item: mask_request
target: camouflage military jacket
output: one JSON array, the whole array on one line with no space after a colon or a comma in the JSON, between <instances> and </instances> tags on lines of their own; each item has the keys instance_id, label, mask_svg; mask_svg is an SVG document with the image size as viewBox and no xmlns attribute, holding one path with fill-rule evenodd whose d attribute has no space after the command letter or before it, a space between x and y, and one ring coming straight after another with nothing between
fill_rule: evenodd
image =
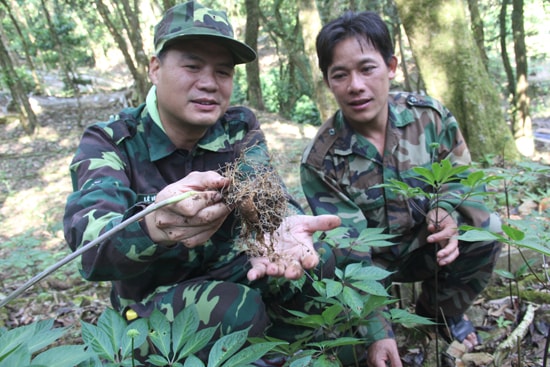
<instances>
[{"instance_id":1,"label":"camouflage military jacket","mask_svg":"<svg viewBox=\"0 0 550 367\"><path fill-rule=\"evenodd\" d=\"M357 237L364 228L385 228L388 233L395 235L392 247L373 249L374 253L391 251L392 256L399 256L412 251L425 243L426 224L424 214L435 205L424 198L407 199L392 190L378 186L395 179L431 193L430 189L413 171L413 167L431 167L432 162L439 162L447 157L454 165L467 165L471 163L470 155L456 120L447 109L434 99L416 95L398 93L389 95L389 118L386 132L384 154L380 155L375 147L364 137L356 133L349 127L340 111L322 125L316 136L305 150L301 164L301 175L303 191L314 214L338 214L351 239ZM458 181L446 186L437 205L447 210L459 222L483 227L488 225L490 213L478 200L470 200L459 205L460 201L453 193L462 193L467 190ZM380 314L374 314L371 319L377 326L370 329L380 331L371 337L376 340L391 336L391 330ZM361 261L370 266L372 253L360 253L352 251L340 253L336 256L347 261Z\"/></svg>"},{"instance_id":2,"label":"camouflage military jacket","mask_svg":"<svg viewBox=\"0 0 550 367\"><path fill-rule=\"evenodd\" d=\"M134 109L127 109L107 122L96 123L86 129L70 167L74 192L68 197L64 221L65 238L73 250L89 242L154 201L157 193L167 185L181 179L193 171L223 170L227 162L233 162L245 148L253 145L257 148L249 150L256 160L268 162L269 158L264 135L253 112L243 107L233 107L209 130L192 151L182 151L175 148L154 116L158 116L155 103L146 103ZM223 225L205 245L190 249L180 246L169 248L158 246L149 238L142 222L134 223L82 256L81 273L89 280L113 280L113 306L121 308L128 304L140 301L160 286L175 284L183 280L203 275L206 271L213 272L223 268L224 279L245 279L246 270L246 256L236 249L235 242L239 236L240 224L235 215L231 214Z\"/></svg>"}]
</instances>

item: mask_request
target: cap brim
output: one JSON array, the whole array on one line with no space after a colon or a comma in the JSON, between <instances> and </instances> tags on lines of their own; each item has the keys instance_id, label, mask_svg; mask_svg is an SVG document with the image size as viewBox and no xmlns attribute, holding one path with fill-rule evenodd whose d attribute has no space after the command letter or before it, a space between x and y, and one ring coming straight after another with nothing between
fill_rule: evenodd
<instances>
[{"instance_id":1,"label":"cap brim","mask_svg":"<svg viewBox=\"0 0 550 367\"><path fill-rule=\"evenodd\" d=\"M229 37L225 37L220 35L204 34L184 34L170 39L167 41L160 41L158 47L157 53L167 46L178 42L178 41L194 39L209 39L218 42L226 47L232 53L235 63L238 64L247 63L253 61L257 58L256 52L249 46L244 43Z\"/></svg>"}]
</instances>

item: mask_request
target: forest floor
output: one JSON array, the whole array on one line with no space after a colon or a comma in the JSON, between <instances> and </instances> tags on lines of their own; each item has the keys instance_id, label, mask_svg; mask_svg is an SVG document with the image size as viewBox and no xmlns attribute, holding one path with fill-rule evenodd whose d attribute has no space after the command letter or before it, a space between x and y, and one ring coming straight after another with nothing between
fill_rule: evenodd
<instances>
[{"instance_id":1,"label":"forest floor","mask_svg":"<svg viewBox=\"0 0 550 367\"><path fill-rule=\"evenodd\" d=\"M16 120L0 124L0 298L4 297L33 276L69 253L63 237L61 221L66 197L71 191L68 167L84 127L92 122L106 120L110 115L119 111L125 101L123 91L83 96L83 118L80 124L76 123L78 114L74 99L35 97L33 103L41 124L34 136L25 135ZM493 282L468 313L484 340L483 344L461 359L467 358L466 366L489 366L497 346L513 332L521 321L529 304L536 305L535 320L530 323L519 348L510 352L499 366L543 366L546 336L550 327L550 297L547 289L531 279L523 283L530 300L509 297L509 290L502 278L495 276ZM13 328L46 318L54 318L57 326L72 326L71 331L65 341L69 343L80 342L79 321L95 322L105 307L109 307L109 284L105 282L86 282L79 276L75 260L41 282L0 310L0 327ZM298 165L302 150L316 131L315 127L298 125L272 114L257 112L265 132L275 163L292 194L305 204L299 185ZM446 344L435 343L432 334L399 328L398 337L405 366L428 366L434 355L434 346L447 351ZM410 286L398 286L404 299L401 307L409 307L414 296ZM538 153L549 164L546 148ZM541 124L550 126L549 120L540 120ZM521 262L522 258L516 254L512 258ZM543 261L539 261L539 270L543 268ZM462 365L457 361L447 365ZM531 253L528 258L539 258Z\"/></svg>"}]
</instances>

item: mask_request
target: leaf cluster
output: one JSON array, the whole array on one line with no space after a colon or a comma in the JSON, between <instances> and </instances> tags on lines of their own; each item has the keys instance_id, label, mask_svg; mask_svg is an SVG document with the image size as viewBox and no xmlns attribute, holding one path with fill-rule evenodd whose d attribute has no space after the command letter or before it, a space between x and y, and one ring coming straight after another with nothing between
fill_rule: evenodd
<instances>
[{"instance_id":1,"label":"leaf cluster","mask_svg":"<svg viewBox=\"0 0 550 367\"><path fill-rule=\"evenodd\" d=\"M119 313L109 308L100 316L96 325L82 322L82 333L83 345L71 345L51 347L53 343L64 335L67 328L53 328L53 319L41 321L7 331L4 329L0 330L0 367L26 366L33 367L93 367L138 366L143 364L135 358L138 349L149 340L155 351L148 355L147 364L154 366L226 367L249 366L272 349L285 342L263 342L243 347L247 339L248 329L237 331L221 337L214 342L213 338L217 327L212 327L199 330L199 317L195 306L189 306L171 320L159 310L154 311L149 318L140 318L128 324ZM210 347L207 364L197 357L197 352ZM39 352L48 347L45 351Z\"/></svg>"}]
</instances>

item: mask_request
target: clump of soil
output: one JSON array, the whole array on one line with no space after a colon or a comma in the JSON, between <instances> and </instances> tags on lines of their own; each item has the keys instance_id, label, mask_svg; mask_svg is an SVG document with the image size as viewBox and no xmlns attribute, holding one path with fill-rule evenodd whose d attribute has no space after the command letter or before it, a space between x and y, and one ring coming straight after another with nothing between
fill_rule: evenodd
<instances>
[{"instance_id":1,"label":"clump of soil","mask_svg":"<svg viewBox=\"0 0 550 367\"><path fill-rule=\"evenodd\" d=\"M231 207L235 207L236 215L242 218L241 242L244 250L250 257L267 257L273 261L279 258L274 248L273 239L274 232L278 229L287 213L288 207L285 188L280 178L275 171L264 163L247 158L246 153L246 149L236 161L226 166L224 176L230 179L230 185L224 192L224 200ZM256 146L249 149L261 149Z\"/></svg>"}]
</instances>

